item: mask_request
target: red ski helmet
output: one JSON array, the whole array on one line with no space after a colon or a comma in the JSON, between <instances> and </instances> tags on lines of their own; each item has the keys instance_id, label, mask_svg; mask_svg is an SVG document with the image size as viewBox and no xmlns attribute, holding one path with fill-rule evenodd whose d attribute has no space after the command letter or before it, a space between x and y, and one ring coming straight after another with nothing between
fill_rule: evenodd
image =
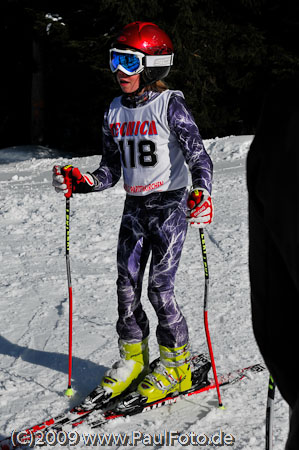
<instances>
[{"instance_id":1,"label":"red ski helmet","mask_svg":"<svg viewBox=\"0 0 299 450\"><path fill-rule=\"evenodd\" d=\"M116 49L128 49L135 50L144 54L143 62L143 68L141 74L143 81L143 85L152 83L155 81L165 78L168 74L173 63L173 45L167 34L154 23L137 21L127 25L120 31L112 45Z\"/></svg>"}]
</instances>

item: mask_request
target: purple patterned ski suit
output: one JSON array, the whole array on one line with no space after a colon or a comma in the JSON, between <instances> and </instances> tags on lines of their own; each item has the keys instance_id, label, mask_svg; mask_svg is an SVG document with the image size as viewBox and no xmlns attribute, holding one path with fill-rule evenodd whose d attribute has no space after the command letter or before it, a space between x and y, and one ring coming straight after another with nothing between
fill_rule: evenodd
<instances>
[{"instance_id":1,"label":"purple patterned ski suit","mask_svg":"<svg viewBox=\"0 0 299 450\"><path fill-rule=\"evenodd\" d=\"M117 255L118 277L117 281L118 311L117 331L120 338L127 342L139 342L149 335L149 323L140 300L145 267L151 253L148 287L148 297L158 317L157 338L159 344L172 348L183 346L188 342L188 327L174 296L174 283L187 230L186 214L187 206L187 192L186 187L162 192L154 192L141 196L135 196L127 194L120 228ZM193 186L205 188L211 193L212 173L212 163L205 149L197 127L183 97L173 93L168 104L167 119L170 132L175 135L191 174ZM93 174L98 182L94 189L99 191L115 185L121 176L121 160L119 148L113 139L109 126L106 112L104 117L103 136L103 156L99 167ZM156 92L146 92L137 102L123 95L122 102L127 108L140 108L152 101L160 94Z\"/></svg>"}]
</instances>

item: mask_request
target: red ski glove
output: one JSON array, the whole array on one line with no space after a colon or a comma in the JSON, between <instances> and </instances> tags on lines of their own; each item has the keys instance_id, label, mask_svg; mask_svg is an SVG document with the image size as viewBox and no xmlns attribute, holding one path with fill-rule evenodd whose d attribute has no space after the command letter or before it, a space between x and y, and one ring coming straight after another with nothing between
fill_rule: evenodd
<instances>
[{"instance_id":1,"label":"red ski glove","mask_svg":"<svg viewBox=\"0 0 299 450\"><path fill-rule=\"evenodd\" d=\"M78 168L70 165L65 166L61 166L55 165L53 168L53 180L52 184L55 188L56 192L63 192L66 197L70 197L74 193L86 193L91 192L93 187L95 183L94 177L90 173L82 174Z\"/></svg>"},{"instance_id":2,"label":"red ski glove","mask_svg":"<svg viewBox=\"0 0 299 450\"><path fill-rule=\"evenodd\" d=\"M187 217L187 221L189 222L191 227L199 228L203 228L212 222L213 216L213 206L211 197L208 191L202 188L197 188L190 191L187 204L190 211Z\"/></svg>"}]
</instances>

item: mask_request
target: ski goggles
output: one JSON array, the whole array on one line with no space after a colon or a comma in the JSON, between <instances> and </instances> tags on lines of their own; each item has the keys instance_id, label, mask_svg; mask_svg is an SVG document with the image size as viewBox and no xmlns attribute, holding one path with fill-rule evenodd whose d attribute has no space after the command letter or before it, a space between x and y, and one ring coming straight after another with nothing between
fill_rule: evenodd
<instances>
[{"instance_id":1,"label":"ski goggles","mask_svg":"<svg viewBox=\"0 0 299 450\"><path fill-rule=\"evenodd\" d=\"M123 72L128 75L134 75L142 72L145 67L150 68L157 68L168 67L173 64L173 53L168 55L146 55L140 52L127 49L123 50L114 48L110 50L110 68L113 73L117 72L117 70L121 70Z\"/></svg>"},{"instance_id":2,"label":"ski goggles","mask_svg":"<svg viewBox=\"0 0 299 450\"><path fill-rule=\"evenodd\" d=\"M140 52L130 50L110 49L110 69L114 74L118 69L128 75L132 75L140 73L144 68L143 62L144 54Z\"/></svg>"}]
</instances>

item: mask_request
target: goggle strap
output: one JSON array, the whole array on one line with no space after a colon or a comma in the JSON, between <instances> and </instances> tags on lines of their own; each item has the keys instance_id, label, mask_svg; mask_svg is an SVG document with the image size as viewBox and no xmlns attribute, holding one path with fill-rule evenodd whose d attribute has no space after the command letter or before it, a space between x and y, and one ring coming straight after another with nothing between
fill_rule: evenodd
<instances>
[{"instance_id":1,"label":"goggle strap","mask_svg":"<svg viewBox=\"0 0 299 450\"><path fill-rule=\"evenodd\" d=\"M148 67L160 67L173 65L173 60L174 54L170 54L172 55L145 55L145 59L146 63L145 66Z\"/></svg>"}]
</instances>

